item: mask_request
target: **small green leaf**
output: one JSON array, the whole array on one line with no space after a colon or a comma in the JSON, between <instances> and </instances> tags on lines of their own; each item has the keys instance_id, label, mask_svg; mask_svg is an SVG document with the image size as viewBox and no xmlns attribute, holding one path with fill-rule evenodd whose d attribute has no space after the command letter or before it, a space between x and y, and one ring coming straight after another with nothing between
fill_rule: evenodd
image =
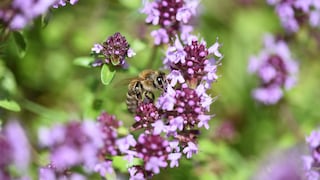
<instances>
[{"instance_id":1,"label":"small green leaf","mask_svg":"<svg viewBox=\"0 0 320 180\"><path fill-rule=\"evenodd\" d=\"M135 165L142 165L142 163L141 159L135 158L133 158L132 163L128 164L128 161L124 159L124 156L113 156L112 159L112 163L113 167L120 171L121 172L127 172L127 168Z\"/></svg>"},{"instance_id":2,"label":"small green leaf","mask_svg":"<svg viewBox=\"0 0 320 180\"><path fill-rule=\"evenodd\" d=\"M117 179L116 173L114 172L111 173L111 175L108 171L105 176L106 179Z\"/></svg>"},{"instance_id":3,"label":"small green leaf","mask_svg":"<svg viewBox=\"0 0 320 180\"><path fill-rule=\"evenodd\" d=\"M115 70L111 70L109 66L105 64L104 64L101 70L101 80L104 85L109 85L113 78L116 72Z\"/></svg>"},{"instance_id":4,"label":"small green leaf","mask_svg":"<svg viewBox=\"0 0 320 180\"><path fill-rule=\"evenodd\" d=\"M93 62L94 58L93 60L93 57L89 57L89 56L87 57L79 57L74 60L73 63L76 65L84 67L91 67L90 63Z\"/></svg>"},{"instance_id":5,"label":"small green leaf","mask_svg":"<svg viewBox=\"0 0 320 180\"><path fill-rule=\"evenodd\" d=\"M120 171L121 172L126 172L127 170L127 163L128 161L122 158L125 158L122 156L114 156L112 159L113 168L114 167Z\"/></svg>"},{"instance_id":6,"label":"small green leaf","mask_svg":"<svg viewBox=\"0 0 320 180\"><path fill-rule=\"evenodd\" d=\"M121 4L126 7L128 8L135 9L139 8L141 4L142 3L138 0L132 0L128 1L124 0L120 0Z\"/></svg>"},{"instance_id":7,"label":"small green leaf","mask_svg":"<svg viewBox=\"0 0 320 180\"><path fill-rule=\"evenodd\" d=\"M128 129L122 126L120 126L117 130L118 134L123 135L128 135L129 134Z\"/></svg>"},{"instance_id":8,"label":"small green leaf","mask_svg":"<svg viewBox=\"0 0 320 180\"><path fill-rule=\"evenodd\" d=\"M4 108L8 110L15 111L17 112L21 110L21 109L18 103L14 101L10 100L0 100L0 107Z\"/></svg>"},{"instance_id":9,"label":"small green leaf","mask_svg":"<svg viewBox=\"0 0 320 180\"><path fill-rule=\"evenodd\" d=\"M25 39L22 34L21 32L15 31L14 30L13 34L15 42L16 43L18 52L20 57L23 57L25 54L27 46Z\"/></svg>"}]
</instances>

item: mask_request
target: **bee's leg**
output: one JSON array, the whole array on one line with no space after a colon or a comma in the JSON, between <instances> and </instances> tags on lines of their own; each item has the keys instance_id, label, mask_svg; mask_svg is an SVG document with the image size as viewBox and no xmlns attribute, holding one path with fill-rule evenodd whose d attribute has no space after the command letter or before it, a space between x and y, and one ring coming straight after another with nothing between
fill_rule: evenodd
<instances>
[{"instance_id":1,"label":"bee's leg","mask_svg":"<svg viewBox=\"0 0 320 180\"><path fill-rule=\"evenodd\" d=\"M144 102L147 103L153 103L153 102L155 98L154 94L150 91L145 91L144 95L145 97L144 98Z\"/></svg>"}]
</instances>

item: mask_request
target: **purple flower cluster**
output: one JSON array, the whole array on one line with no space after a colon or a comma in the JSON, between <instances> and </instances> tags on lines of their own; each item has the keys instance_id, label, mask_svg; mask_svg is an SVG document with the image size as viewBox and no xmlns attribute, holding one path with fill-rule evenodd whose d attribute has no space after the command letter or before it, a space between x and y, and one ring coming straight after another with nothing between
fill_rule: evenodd
<instances>
[{"instance_id":1,"label":"purple flower cluster","mask_svg":"<svg viewBox=\"0 0 320 180\"><path fill-rule=\"evenodd\" d=\"M8 2L11 2L1 7L0 8L0 22L4 24L8 27L13 30L19 30L23 28L28 24L34 19L40 15L46 13L46 11L57 1L55 0L13 0Z\"/></svg>"},{"instance_id":2,"label":"purple flower cluster","mask_svg":"<svg viewBox=\"0 0 320 180\"><path fill-rule=\"evenodd\" d=\"M286 43L281 40L277 40L271 36L266 36L265 39L264 49L261 51L259 55L255 57L251 57L249 64L249 72L257 74L261 81L261 86L253 91L253 97L258 101L268 105L271 104L275 104L282 98L283 94L283 89L288 90L292 88L296 84L298 69L298 65L296 61L292 59L290 51Z\"/></svg>"},{"instance_id":3,"label":"purple flower cluster","mask_svg":"<svg viewBox=\"0 0 320 180\"><path fill-rule=\"evenodd\" d=\"M199 41L198 37L190 35L182 44L178 37L176 39L174 45L169 47L166 53L166 56L164 60L165 67L170 70L170 74L168 75L168 79L171 80L171 86L175 86L177 82L182 83L186 82L192 87L196 87L202 80L204 83L206 88L210 88L210 85L218 78L216 74L216 60L212 57L217 56L219 61L222 57L222 54L218 50L221 45L217 42L208 48L204 40Z\"/></svg>"},{"instance_id":4,"label":"purple flower cluster","mask_svg":"<svg viewBox=\"0 0 320 180\"><path fill-rule=\"evenodd\" d=\"M196 9L199 3L199 0L157 0L150 2L147 0L144 1L144 6L141 12L147 15L146 23L154 25L159 25L160 28L151 32L151 34L154 38L154 44L158 45L163 44L169 43L171 39L180 32L181 34L186 33L192 31L192 26L187 25L192 17L196 15Z\"/></svg>"},{"instance_id":5,"label":"purple flower cluster","mask_svg":"<svg viewBox=\"0 0 320 180\"><path fill-rule=\"evenodd\" d=\"M309 24L313 27L319 27L320 25L320 4L319 0L267 0L268 4L275 6L275 9L277 13L284 28L289 32L297 32L302 24L306 22L307 21L309 21Z\"/></svg>"},{"instance_id":6,"label":"purple flower cluster","mask_svg":"<svg viewBox=\"0 0 320 180\"><path fill-rule=\"evenodd\" d=\"M99 125L101 132L102 130L103 137L102 135L104 145L100 152L102 156L111 155L116 155L118 154L116 146L116 140L118 136L117 130L122 124L122 122L117 120L115 116L107 114L108 113L104 112L97 118Z\"/></svg>"},{"instance_id":7,"label":"purple flower cluster","mask_svg":"<svg viewBox=\"0 0 320 180\"><path fill-rule=\"evenodd\" d=\"M132 125L132 130L134 130L142 128L146 128L146 133L150 132L151 129L151 132L153 128L152 125L155 121L160 119L160 114L159 116L158 108L152 103L143 103L139 105L136 111L135 121L137 122Z\"/></svg>"},{"instance_id":8,"label":"purple flower cluster","mask_svg":"<svg viewBox=\"0 0 320 180\"><path fill-rule=\"evenodd\" d=\"M115 66L119 65L123 67L127 66L125 59L129 57L129 58L134 56L135 52L131 49L125 37L123 36L118 32L115 33L115 34L107 38L107 40L101 44L97 43L93 45L95 46L91 49L95 57L96 57L96 61L91 65L96 66L101 66L104 64L110 64L110 63Z\"/></svg>"},{"instance_id":9,"label":"purple flower cluster","mask_svg":"<svg viewBox=\"0 0 320 180\"><path fill-rule=\"evenodd\" d=\"M309 146L310 151L310 155L309 156L305 156L303 157L304 165L306 173L307 180L316 180L320 179L320 131L313 131L306 139L307 142Z\"/></svg>"},{"instance_id":10,"label":"purple flower cluster","mask_svg":"<svg viewBox=\"0 0 320 180\"><path fill-rule=\"evenodd\" d=\"M56 0L56 2L53 6L53 8L58 8L60 6L66 6L67 3L70 3L72 5L76 4L78 1L79 0Z\"/></svg>"},{"instance_id":11,"label":"purple flower cluster","mask_svg":"<svg viewBox=\"0 0 320 180\"><path fill-rule=\"evenodd\" d=\"M92 121L86 121L82 122L76 121L72 121L65 125L66 126L58 125L51 129L43 128L39 129L39 141L41 146L49 149L50 155L50 162L48 166L40 169L40 176L46 177L49 176L53 176L57 178L60 176L64 176L68 175L68 177L72 175L72 173L68 172L68 169L75 167L82 166L84 170L88 172L93 171L95 167L99 162L98 154L100 149L103 145L102 134L97 125Z\"/></svg>"},{"instance_id":12,"label":"purple flower cluster","mask_svg":"<svg viewBox=\"0 0 320 180\"><path fill-rule=\"evenodd\" d=\"M140 129L145 128L144 133L140 135L136 144L132 146L131 151L132 156L139 158L143 160L143 165L134 166L128 170L132 179L147 178L153 175L159 173L160 169L169 166L172 168L179 166L179 160L185 155L186 158L190 158L198 152L197 142L197 138L200 133L199 128L204 127L208 130L210 120L212 115L207 114L210 109L210 104L214 101L206 92L213 82L217 79L216 71L217 65L214 57L223 58L218 49L220 45L216 42L213 46L207 48L205 41L198 41L198 38L194 36L189 36L185 42L180 42L178 37L174 45L169 47L164 60L165 67L171 71L167 77L169 83L165 90L155 102L155 104L149 102L139 104L135 117L136 123L133 124L131 130L134 131Z\"/></svg>"},{"instance_id":13,"label":"purple flower cluster","mask_svg":"<svg viewBox=\"0 0 320 180\"><path fill-rule=\"evenodd\" d=\"M10 171L11 167L15 167L17 171L15 171L20 173L19 175L27 177L27 172L31 157L30 146L28 140L24 131L18 122L13 121L8 123L0 132L0 155L1 153L0 160L0 180L9 180L13 178Z\"/></svg>"}]
</instances>

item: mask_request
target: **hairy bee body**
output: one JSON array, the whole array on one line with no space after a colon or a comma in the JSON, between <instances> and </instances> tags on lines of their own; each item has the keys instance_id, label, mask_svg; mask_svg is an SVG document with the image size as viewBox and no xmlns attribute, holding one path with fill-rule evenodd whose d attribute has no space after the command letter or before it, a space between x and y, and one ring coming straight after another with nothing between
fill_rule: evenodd
<instances>
[{"instance_id":1,"label":"hairy bee body","mask_svg":"<svg viewBox=\"0 0 320 180\"><path fill-rule=\"evenodd\" d=\"M129 112L133 113L136 112L137 106L138 108L139 103L146 102L153 102L154 100L154 96L153 92L158 89L158 90L162 91L166 89L166 87L167 83L165 77L165 73L164 73L160 71L150 70L149 69L141 72L138 77L130 81L129 85L128 86L128 90L126 100L127 107Z\"/></svg>"}]
</instances>

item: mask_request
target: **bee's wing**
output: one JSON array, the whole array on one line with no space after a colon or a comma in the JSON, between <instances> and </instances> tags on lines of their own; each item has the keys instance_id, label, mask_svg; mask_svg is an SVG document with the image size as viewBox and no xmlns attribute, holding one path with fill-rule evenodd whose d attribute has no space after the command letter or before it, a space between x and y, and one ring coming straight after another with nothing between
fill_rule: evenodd
<instances>
[{"instance_id":1,"label":"bee's wing","mask_svg":"<svg viewBox=\"0 0 320 180\"><path fill-rule=\"evenodd\" d=\"M118 87L128 86L128 84L133 80L137 78L131 77L131 78L127 78L121 79L120 80L115 82L113 86L113 87L118 88L116 87L120 88Z\"/></svg>"}]
</instances>

